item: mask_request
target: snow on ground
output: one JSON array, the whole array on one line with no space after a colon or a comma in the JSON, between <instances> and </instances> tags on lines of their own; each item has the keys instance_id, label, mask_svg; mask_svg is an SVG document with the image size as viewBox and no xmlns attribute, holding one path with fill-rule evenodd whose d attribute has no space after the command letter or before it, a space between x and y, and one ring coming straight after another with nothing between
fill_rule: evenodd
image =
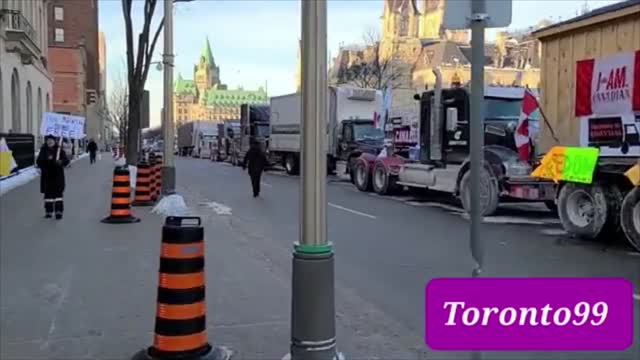
<instances>
[{"instance_id":1,"label":"snow on ground","mask_svg":"<svg viewBox=\"0 0 640 360\"><path fill-rule=\"evenodd\" d=\"M30 182L36 178L40 176L40 171L36 166L33 166L20 170L18 174L0 179L0 196L16 188L26 184ZM76 158L71 161L71 164L81 159L88 157L88 152L80 155Z\"/></svg>"},{"instance_id":2,"label":"snow on ground","mask_svg":"<svg viewBox=\"0 0 640 360\"><path fill-rule=\"evenodd\" d=\"M182 216L189 215L189 210L182 196L176 194L172 194L174 195L165 196L160 200L152 210L152 213L157 214L168 216Z\"/></svg>"},{"instance_id":3,"label":"snow on ground","mask_svg":"<svg viewBox=\"0 0 640 360\"><path fill-rule=\"evenodd\" d=\"M216 214L221 215L232 215L232 209L225 205L212 201L210 202L203 202L199 204L199 205L208 207L213 210Z\"/></svg>"},{"instance_id":4,"label":"snow on ground","mask_svg":"<svg viewBox=\"0 0 640 360\"><path fill-rule=\"evenodd\" d=\"M122 166L126 165L126 158L122 157L118 159L116 159L114 160L114 164L117 166Z\"/></svg>"},{"instance_id":5,"label":"snow on ground","mask_svg":"<svg viewBox=\"0 0 640 360\"><path fill-rule=\"evenodd\" d=\"M128 167L130 175L130 187L134 189L135 189L136 185L136 181L137 167L132 165L129 165Z\"/></svg>"},{"instance_id":6,"label":"snow on ground","mask_svg":"<svg viewBox=\"0 0 640 360\"><path fill-rule=\"evenodd\" d=\"M21 170L19 174L0 180L0 196L16 188L26 184L30 182L41 174L38 168L32 166Z\"/></svg>"}]
</instances>

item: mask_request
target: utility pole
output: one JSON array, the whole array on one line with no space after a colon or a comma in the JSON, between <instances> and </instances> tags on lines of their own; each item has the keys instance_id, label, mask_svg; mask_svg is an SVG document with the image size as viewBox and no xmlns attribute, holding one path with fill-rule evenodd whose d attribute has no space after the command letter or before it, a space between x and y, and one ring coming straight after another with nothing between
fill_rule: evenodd
<instances>
[{"instance_id":1,"label":"utility pole","mask_svg":"<svg viewBox=\"0 0 640 360\"><path fill-rule=\"evenodd\" d=\"M292 280L292 307L290 357L294 360L333 360L342 358L336 349L334 279L334 256L331 242L327 242L326 213L326 157L325 153L327 106L327 1L323 0L301 1L302 41L301 111L302 127L301 174L301 197L300 241L294 244Z\"/></svg>"},{"instance_id":2,"label":"utility pole","mask_svg":"<svg viewBox=\"0 0 640 360\"><path fill-rule=\"evenodd\" d=\"M164 81L164 115L162 121L162 125L164 144L162 175L162 193L166 195L175 193L176 176L174 154L174 135L173 112L173 71L174 65L173 42L173 0L164 0L164 50L163 57Z\"/></svg>"},{"instance_id":3,"label":"utility pole","mask_svg":"<svg viewBox=\"0 0 640 360\"><path fill-rule=\"evenodd\" d=\"M484 93L484 67L485 63L484 44L486 21L488 17L485 8L485 0L472 0L471 5L471 45L472 49L470 110L471 114L470 137L470 208L471 212L470 243L472 257L476 262L476 266L472 273L474 278L479 276L482 268L483 260L483 247L481 235L481 227L483 219L481 212L480 198L481 184L481 171L484 166L484 115L483 111ZM481 360L481 352L475 351L471 353L473 360Z\"/></svg>"}]
</instances>

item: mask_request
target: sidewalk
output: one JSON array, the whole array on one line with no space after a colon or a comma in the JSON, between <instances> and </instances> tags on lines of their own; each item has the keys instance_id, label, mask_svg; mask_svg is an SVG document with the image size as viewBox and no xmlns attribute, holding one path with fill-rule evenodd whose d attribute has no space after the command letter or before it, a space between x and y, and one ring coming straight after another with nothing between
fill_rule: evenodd
<instances>
[{"instance_id":1,"label":"sidewalk","mask_svg":"<svg viewBox=\"0 0 640 360\"><path fill-rule=\"evenodd\" d=\"M94 166L85 158L67 170L67 189L65 193L65 218L60 221L45 219L38 181L33 181L4 195L0 200L0 312L1 321L0 359L126 359L140 349L151 345L154 322L160 235L163 218L150 213L151 208L134 208L134 215L141 218L141 223L114 225L99 222L109 213L113 160L106 156ZM280 359L288 351L290 304L290 252L266 246L259 233L240 233L232 224L233 218L202 213L206 240L208 327L210 344L230 347L235 353L234 359ZM337 288L336 295L340 304L337 315L339 348L352 358L370 358L374 357L416 359L423 350L410 346L421 342L419 332L413 339L398 338L399 326L349 290ZM185 188L181 187L189 204L195 204Z\"/></svg>"}]
</instances>

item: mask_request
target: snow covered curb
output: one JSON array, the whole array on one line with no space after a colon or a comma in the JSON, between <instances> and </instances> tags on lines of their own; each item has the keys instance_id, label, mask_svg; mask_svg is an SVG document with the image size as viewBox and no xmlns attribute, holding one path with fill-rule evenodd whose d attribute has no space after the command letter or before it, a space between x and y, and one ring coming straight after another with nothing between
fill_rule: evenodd
<instances>
[{"instance_id":1,"label":"snow covered curb","mask_svg":"<svg viewBox=\"0 0 640 360\"><path fill-rule=\"evenodd\" d=\"M40 176L40 171L36 166L31 166L24 169L20 170L17 175L13 175L0 179L0 196L1 196L12 190L16 188L24 185L30 182L36 178ZM88 157L88 152L80 155L76 158L71 161L71 164L81 159Z\"/></svg>"},{"instance_id":2,"label":"snow covered curb","mask_svg":"<svg viewBox=\"0 0 640 360\"><path fill-rule=\"evenodd\" d=\"M151 212L157 214L168 216L180 216L189 215L189 210L182 196L176 194L172 194L174 195L165 196L158 202Z\"/></svg>"}]
</instances>

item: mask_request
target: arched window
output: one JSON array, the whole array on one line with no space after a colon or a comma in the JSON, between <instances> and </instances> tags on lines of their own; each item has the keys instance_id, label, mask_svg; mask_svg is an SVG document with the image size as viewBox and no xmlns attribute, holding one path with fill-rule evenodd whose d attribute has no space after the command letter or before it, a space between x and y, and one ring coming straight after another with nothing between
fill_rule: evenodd
<instances>
[{"instance_id":1,"label":"arched window","mask_svg":"<svg viewBox=\"0 0 640 360\"><path fill-rule=\"evenodd\" d=\"M16 68L12 71L11 84L11 100L12 122L12 130L15 134L21 131L21 116L20 109L21 111L20 92L20 87L19 76Z\"/></svg>"},{"instance_id":2,"label":"arched window","mask_svg":"<svg viewBox=\"0 0 640 360\"><path fill-rule=\"evenodd\" d=\"M48 92L46 95L45 109L47 109L44 111L49 112L50 112L50 97Z\"/></svg>"},{"instance_id":3,"label":"arched window","mask_svg":"<svg viewBox=\"0 0 640 360\"><path fill-rule=\"evenodd\" d=\"M33 98L31 82L27 82L26 93L26 114L27 126L26 128L28 133L33 133L33 101L32 96Z\"/></svg>"},{"instance_id":4,"label":"arched window","mask_svg":"<svg viewBox=\"0 0 640 360\"><path fill-rule=\"evenodd\" d=\"M37 114L36 112L37 119L36 124L37 122L36 135L40 134L40 129L42 124L43 110L43 101L41 88L38 88L37 95Z\"/></svg>"}]
</instances>

